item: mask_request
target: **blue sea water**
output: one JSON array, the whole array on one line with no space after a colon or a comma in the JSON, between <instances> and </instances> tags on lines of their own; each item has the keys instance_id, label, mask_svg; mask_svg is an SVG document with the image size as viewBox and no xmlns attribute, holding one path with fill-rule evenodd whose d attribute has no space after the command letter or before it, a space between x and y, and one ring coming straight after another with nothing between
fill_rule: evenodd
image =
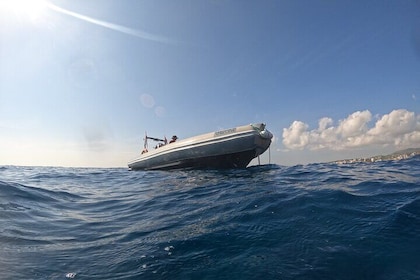
<instances>
[{"instance_id":1,"label":"blue sea water","mask_svg":"<svg viewBox=\"0 0 420 280\"><path fill-rule=\"evenodd\" d=\"M0 166L0 279L420 279L420 156L406 160L342 165L324 163L286 167L274 165L264 165L241 170L133 171L122 169L107 169Z\"/></svg>"}]
</instances>

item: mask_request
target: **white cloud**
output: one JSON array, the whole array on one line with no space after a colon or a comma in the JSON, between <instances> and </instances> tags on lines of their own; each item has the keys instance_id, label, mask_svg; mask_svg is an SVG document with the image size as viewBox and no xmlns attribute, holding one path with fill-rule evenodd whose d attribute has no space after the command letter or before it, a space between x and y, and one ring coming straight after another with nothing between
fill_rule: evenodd
<instances>
[{"instance_id":1,"label":"white cloud","mask_svg":"<svg viewBox=\"0 0 420 280\"><path fill-rule=\"evenodd\" d=\"M359 136L360 134L364 133L368 130L367 125L367 123L371 120L372 116L370 112L366 110L362 112L358 111L350 115L345 119L340 121L338 126L337 133L342 136L340 137L346 138Z\"/></svg>"},{"instance_id":2,"label":"white cloud","mask_svg":"<svg viewBox=\"0 0 420 280\"><path fill-rule=\"evenodd\" d=\"M416 117L414 112L410 112L406 110L395 110L388 114L384 115L382 118L377 121L375 127L370 130L370 134L375 135L398 137L412 132L417 130L416 128L419 124L419 116Z\"/></svg>"},{"instance_id":3,"label":"white cloud","mask_svg":"<svg viewBox=\"0 0 420 280\"><path fill-rule=\"evenodd\" d=\"M338 150L381 145L384 146L394 146L399 148L412 147L416 147L420 145L420 116L404 109L399 109L379 117L373 126L369 126L372 119L372 115L368 110L355 112L351 114L346 118L338 121L338 125L334 126L334 121L330 118L323 118L319 120L319 125L317 129L310 130L308 125L300 121L295 121L287 128L283 128L283 143L286 148L293 150L300 150L304 149L317 150L323 149Z\"/></svg>"},{"instance_id":4,"label":"white cloud","mask_svg":"<svg viewBox=\"0 0 420 280\"><path fill-rule=\"evenodd\" d=\"M283 131L283 144L287 147L291 149L302 149L308 145L309 143L309 132L307 131L308 127L308 125L300 121L294 121L290 127L288 129L284 128Z\"/></svg>"}]
</instances>

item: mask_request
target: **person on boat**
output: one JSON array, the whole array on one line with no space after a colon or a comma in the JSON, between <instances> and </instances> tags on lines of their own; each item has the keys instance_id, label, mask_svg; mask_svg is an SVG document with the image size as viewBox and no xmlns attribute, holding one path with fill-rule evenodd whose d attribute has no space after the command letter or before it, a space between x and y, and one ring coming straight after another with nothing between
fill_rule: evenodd
<instances>
[{"instance_id":1,"label":"person on boat","mask_svg":"<svg viewBox=\"0 0 420 280\"><path fill-rule=\"evenodd\" d=\"M170 141L169 142L169 143L173 143L176 142L176 141L178 138L175 134Z\"/></svg>"}]
</instances>

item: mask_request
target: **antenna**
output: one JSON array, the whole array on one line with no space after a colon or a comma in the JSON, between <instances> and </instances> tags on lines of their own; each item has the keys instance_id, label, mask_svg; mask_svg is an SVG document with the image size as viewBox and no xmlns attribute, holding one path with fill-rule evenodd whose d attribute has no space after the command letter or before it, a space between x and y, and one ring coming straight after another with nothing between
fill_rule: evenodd
<instances>
[{"instance_id":1,"label":"antenna","mask_svg":"<svg viewBox=\"0 0 420 280\"><path fill-rule=\"evenodd\" d=\"M144 145L144 149L147 149L148 144L147 146L147 141L148 137L147 136L147 132L145 132Z\"/></svg>"}]
</instances>

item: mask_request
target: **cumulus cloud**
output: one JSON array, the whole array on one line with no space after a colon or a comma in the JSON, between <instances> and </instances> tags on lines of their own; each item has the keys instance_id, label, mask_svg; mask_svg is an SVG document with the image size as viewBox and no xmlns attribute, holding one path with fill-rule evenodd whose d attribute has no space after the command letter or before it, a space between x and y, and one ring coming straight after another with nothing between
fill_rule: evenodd
<instances>
[{"instance_id":1,"label":"cumulus cloud","mask_svg":"<svg viewBox=\"0 0 420 280\"><path fill-rule=\"evenodd\" d=\"M294 121L291 126L287 129L283 129L283 144L287 147L291 149L302 149L308 145L309 143L309 132L307 131L308 127L308 125L300 121Z\"/></svg>"},{"instance_id":2,"label":"cumulus cloud","mask_svg":"<svg viewBox=\"0 0 420 280\"><path fill-rule=\"evenodd\" d=\"M287 128L283 128L283 143L286 148L293 150L301 150L305 149L316 150L325 149L338 150L379 145L386 146L405 147L416 146L420 146L420 116L404 109L398 109L382 116L378 116L374 124L371 124L372 120L372 115L368 110L355 112L351 114L345 119L341 120L335 125L332 119L327 117L319 119L318 128L310 130L308 125L300 121L295 121Z\"/></svg>"}]
</instances>

